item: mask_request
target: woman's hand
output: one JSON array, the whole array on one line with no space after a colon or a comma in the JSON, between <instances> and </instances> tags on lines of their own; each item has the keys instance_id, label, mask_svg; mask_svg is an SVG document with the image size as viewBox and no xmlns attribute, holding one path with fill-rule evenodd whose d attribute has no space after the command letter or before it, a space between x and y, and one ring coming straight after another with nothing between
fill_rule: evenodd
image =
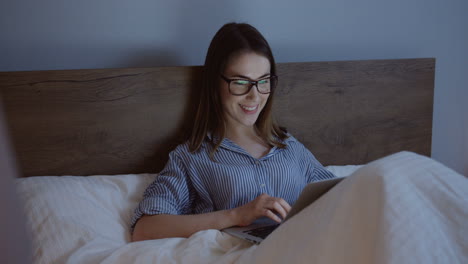
<instances>
[{"instance_id":1,"label":"woman's hand","mask_svg":"<svg viewBox=\"0 0 468 264\"><path fill-rule=\"evenodd\" d=\"M250 224L259 218L263 217L267 217L279 223L285 218L289 211L290 211L291 207L284 199L270 196L266 194L261 194L260 196L248 203L242 206L233 209L236 225L241 226L246 226ZM282 218L278 217L278 213Z\"/></svg>"}]
</instances>

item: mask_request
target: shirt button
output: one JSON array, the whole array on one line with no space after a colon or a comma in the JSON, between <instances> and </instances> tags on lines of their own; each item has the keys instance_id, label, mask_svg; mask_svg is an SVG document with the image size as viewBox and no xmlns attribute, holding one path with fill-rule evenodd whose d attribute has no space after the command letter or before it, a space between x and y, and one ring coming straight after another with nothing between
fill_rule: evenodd
<instances>
[{"instance_id":1,"label":"shirt button","mask_svg":"<svg viewBox=\"0 0 468 264\"><path fill-rule=\"evenodd\" d=\"M257 160L256 162L255 160L255 164L258 165L261 163Z\"/></svg>"},{"instance_id":2,"label":"shirt button","mask_svg":"<svg viewBox=\"0 0 468 264\"><path fill-rule=\"evenodd\" d=\"M265 184L263 183L259 185L261 186L259 187L265 187Z\"/></svg>"}]
</instances>

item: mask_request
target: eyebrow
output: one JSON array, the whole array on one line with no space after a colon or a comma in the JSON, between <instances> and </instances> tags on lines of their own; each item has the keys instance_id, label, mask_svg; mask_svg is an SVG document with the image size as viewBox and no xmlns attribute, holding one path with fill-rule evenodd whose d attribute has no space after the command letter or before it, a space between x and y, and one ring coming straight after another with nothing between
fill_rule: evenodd
<instances>
[{"instance_id":1,"label":"eyebrow","mask_svg":"<svg viewBox=\"0 0 468 264\"><path fill-rule=\"evenodd\" d=\"M249 78L249 77L238 74L235 75L233 75L232 78L237 78L235 77L246 79L253 80ZM265 77L271 74L269 73L267 73L263 75L256 79L260 79Z\"/></svg>"}]
</instances>

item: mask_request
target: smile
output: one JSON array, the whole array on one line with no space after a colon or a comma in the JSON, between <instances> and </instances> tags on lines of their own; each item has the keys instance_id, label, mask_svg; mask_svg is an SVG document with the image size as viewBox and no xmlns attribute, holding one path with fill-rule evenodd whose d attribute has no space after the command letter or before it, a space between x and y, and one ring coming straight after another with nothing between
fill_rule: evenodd
<instances>
[{"instance_id":1,"label":"smile","mask_svg":"<svg viewBox=\"0 0 468 264\"><path fill-rule=\"evenodd\" d=\"M249 107L249 106L240 105L241 107L242 108L248 111L253 111L257 109L258 107L258 105Z\"/></svg>"}]
</instances>

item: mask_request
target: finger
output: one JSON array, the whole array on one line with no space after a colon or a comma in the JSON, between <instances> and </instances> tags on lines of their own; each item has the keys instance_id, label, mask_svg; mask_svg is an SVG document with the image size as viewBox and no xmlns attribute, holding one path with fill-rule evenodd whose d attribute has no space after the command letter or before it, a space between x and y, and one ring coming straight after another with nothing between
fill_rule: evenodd
<instances>
[{"instance_id":1,"label":"finger","mask_svg":"<svg viewBox=\"0 0 468 264\"><path fill-rule=\"evenodd\" d=\"M284 219L286 217L287 213L285 209L283 207L277 200L273 200L270 204L270 205L269 209L271 210L272 209L281 215L282 219Z\"/></svg>"},{"instance_id":2,"label":"finger","mask_svg":"<svg viewBox=\"0 0 468 264\"><path fill-rule=\"evenodd\" d=\"M283 199L282 198L278 198L278 200L277 200L286 211L286 213L289 213L290 209L291 211L291 206Z\"/></svg>"},{"instance_id":3,"label":"finger","mask_svg":"<svg viewBox=\"0 0 468 264\"><path fill-rule=\"evenodd\" d=\"M261 201L266 201L272 197L268 195L269 194L263 193L256 198L257 199Z\"/></svg>"},{"instance_id":4,"label":"finger","mask_svg":"<svg viewBox=\"0 0 468 264\"><path fill-rule=\"evenodd\" d=\"M264 215L269 218L278 223L281 223L281 219L275 214L270 210L269 209L265 209L265 211Z\"/></svg>"}]
</instances>

